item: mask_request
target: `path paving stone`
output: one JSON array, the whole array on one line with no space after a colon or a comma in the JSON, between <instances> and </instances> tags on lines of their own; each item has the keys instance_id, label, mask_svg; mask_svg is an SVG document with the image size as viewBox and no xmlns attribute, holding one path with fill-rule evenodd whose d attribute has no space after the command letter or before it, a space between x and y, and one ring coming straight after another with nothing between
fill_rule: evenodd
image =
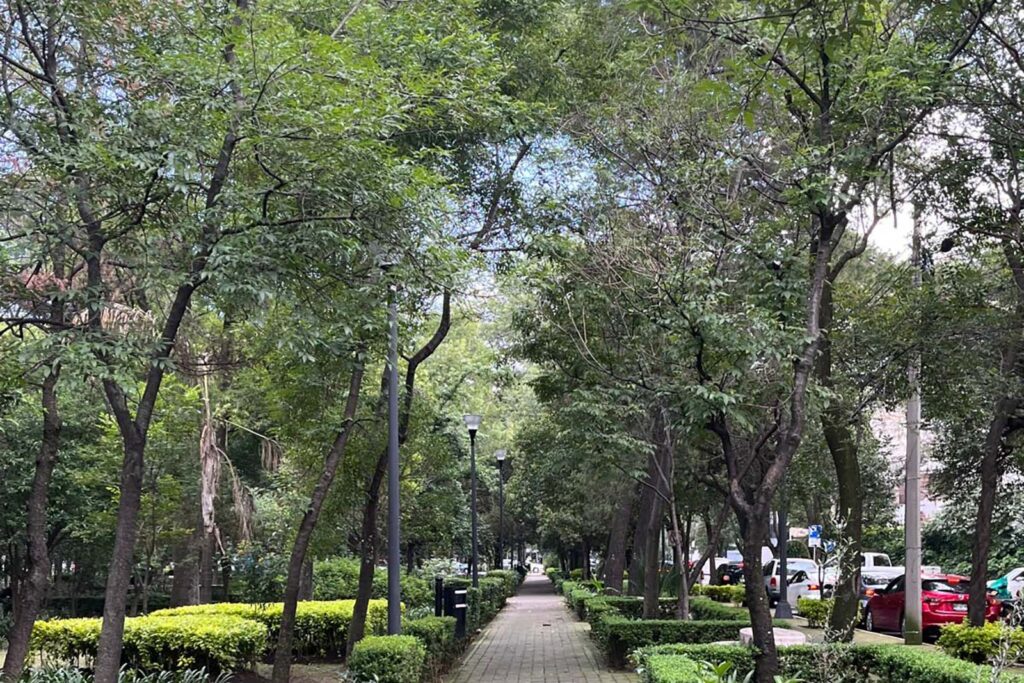
<instances>
[{"instance_id":1,"label":"path paving stone","mask_svg":"<svg viewBox=\"0 0 1024 683\"><path fill-rule=\"evenodd\" d=\"M456 669L445 679L449 683L636 683L638 678L634 673L609 671L600 652L590 638L588 624L577 620L567 608L562 598L556 595L549 580L543 575L532 574L527 576L518 593L474 641Z\"/></svg>"}]
</instances>

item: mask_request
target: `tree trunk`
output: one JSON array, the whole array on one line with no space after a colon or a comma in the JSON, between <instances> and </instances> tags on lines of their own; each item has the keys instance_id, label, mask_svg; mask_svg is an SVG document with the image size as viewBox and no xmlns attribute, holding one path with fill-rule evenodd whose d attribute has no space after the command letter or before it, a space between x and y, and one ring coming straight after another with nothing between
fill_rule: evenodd
<instances>
[{"instance_id":1,"label":"tree trunk","mask_svg":"<svg viewBox=\"0 0 1024 683\"><path fill-rule=\"evenodd\" d=\"M360 545L360 569L356 599L348 630L346 646L346 655L350 654L356 642L365 636L365 625L369 602L372 597L372 591L375 568L377 532L377 517L379 509L379 492L386 470L387 461L386 454L379 457L367 491L367 497L363 512Z\"/></svg>"},{"instance_id":2,"label":"tree trunk","mask_svg":"<svg viewBox=\"0 0 1024 683\"><path fill-rule=\"evenodd\" d=\"M754 507L749 517L739 512L741 532L743 537L742 551L744 562L743 571L745 583L745 595L751 621L754 648L757 652L755 659L755 682L760 683L773 683L775 675L778 671L778 656L772 628L772 618L767 593L765 589L761 556L762 548L768 536L768 510Z\"/></svg>"},{"instance_id":3,"label":"tree trunk","mask_svg":"<svg viewBox=\"0 0 1024 683\"><path fill-rule=\"evenodd\" d=\"M200 544L199 583L199 604L208 604L212 602L213 581L214 569L215 539L214 535L203 530L202 538Z\"/></svg>"},{"instance_id":4,"label":"tree trunk","mask_svg":"<svg viewBox=\"0 0 1024 683\"><path fill-rule=\"evenodd\" d=\"M299 600L313 600L313 563L312 558L307 557L303 565L300 579Z\"/></svg>"},{"instance_id":5,"label":"tree trunk","mask_svg":"<svg viewBox=\"0 0 1024 683\"><path fill-rule=\"evenodd\" d=\"M631 561L629 567L629 572L632 579L629 583L629 595L641 595L647 573L646 567L649 554L656 560L658 544L656 535L653 543L649 543L650 534L648 529L653 519L660 519L661 512L659 508L660 500L654 488L646 483L641 485L637 519L633 532L633 544ZM652 452L649 456L646 482L657 482L657 475L656 454Z\"/></svg>"},{"instance_id":6,"label":"tree trunk","mask_svg":"<svg viewBox=\"0 0 1024 683\"><path fill-rule=\"evenodd\" d=\"M272 674L272 683L287 683L289 679L297 604L300 592L300 585L308 548L324 502L332 484L352 432L364 371L362 359L357 356L350 380L342 425L328 453L320 476L312 494L309 505L301 521L289 562L280 626Z\"/></svg>"},{"instance_id":7,"label":"tree trunk","mask_svg":"<svg viewBox=\"0 0 1024 683\"><path fill-rule=\"evenodd\" d=\"M634 488L628 488L612 519L607 551L603 571L606 590L615 594L621 594L625 567L627 540L634 498L636 493Z\"/></svg>"},{"instance_id":8,"label":"tree trunk","mask_svg":"<svg viewBox=\"0 0 1024 683\"><path fill-rule=\"evenodd\" d=\"M130 585L134 561L134 553L138 531L137 519L141 500L145 439L134 426L124 440L124 451L120 479L120 496L116 520L114 546L106 583L102 626L95 661L95 683L116 683L119 672L128 594L126 587Z\"/></svg>"},{"instance_id":9,"label":"tree trunk","mask_svg":"<svg viewBox=\"0 0 1024 683\"><path fill-rule=\"evenodd\" d=\"M172 558L174 565L174 572L170 595L170 603L172 607L197 604L199 599L198 590L196 557L198 546L201 541L201 521L190 537L177 544L173 551Z\"/></svg>"},{"instance_id":10,"label":"tree trunk","mask_svg":"<svg viewBox=\"0 0 1024 683\"><path fill-rule=\"evenodd\" d=\"M991 544L992 530L992 520L1004 452L1004 435L1011 414L1020 402L1005 396L997 402L986 438L981 466L981 487L972 548L972 561L971 580L968 607L968 617L972 626L984 626L987 597L988 558Z\"/></svg>"},{"instance_id":11,"label":"tree trunk","mask_svg":"<svg viewBox=\"0 0 1024 683\"><path fill-rule=\"evenodd\" d=\"M821 416L822 430L836 470L838 493L838 521L843 527L842 532L846 542L839 569L839 576L836 583L834 607L830 619L830 636L841 642L848 642L852 640L859 610L860 570L860 558L862 547L863 505L858 443L851 422L855 416L850 414L844 401L840 399L830 403ZM817 372L822 387L834 388L832 347L830 333L834 315L833 282L827 281L823 290L818 322L822 333Z\"/></svg>"},{"instance_id":12,"label":"tree trunk","mask_svg":"<svg viewBox=\"0 0 1024 683\"><path fill-rule=\"evenodd\" d=\"M28 655L32 628L45 599L50 565L47 540L47 513L49 486L58 456L61 426L56 388L59 375L59 366L55 366L43 382L41 400L43 415L41 444L37 455L32 485L27 505L27 542L28 548L26 574L23 581L19 581L14 596L13 623L7 635L8 644L2 679L13 682L20 679Z\"/></svg>"}]
</instances>

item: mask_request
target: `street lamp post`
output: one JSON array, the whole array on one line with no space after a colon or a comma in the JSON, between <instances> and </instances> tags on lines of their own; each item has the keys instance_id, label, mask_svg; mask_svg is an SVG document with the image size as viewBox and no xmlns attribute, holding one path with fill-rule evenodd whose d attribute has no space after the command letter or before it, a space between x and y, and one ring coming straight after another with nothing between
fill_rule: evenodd
<instances>
[{"instance_id":1,"label":"street lamp post","mask_svg":"<svg viewBox=\"0 0 1024 683\"><path fill-rule=\"evenodd\" d=\"M388 623L387 630L389 635L399 634L401 630L400 544L400 482L398 404L398 337L396 289L393 285L389 288L389 330L388 389L388 499L389 503L388 518Z\"/></svg>"},{"instance_id":2,"label":"street lamp post","mask_svg":"<svg viewBox=\"0 0 1024 683\"><path fill-rule=\"evenodd\" d=\"M468 430L470 438L471 474L471 579L473 588L478 587L478 531L477 508L477 482L475 458L476 449L475 440L482 418L478 415L464 415L464 422Z\"/></svg>"},{"instance_id":3,"label":"street lamp post","mask_svg":"<svg viewBox=\"0 0 1024 683\"><path fill-rule=\"evenodd\" d=\"M497 462L499 474L499 534L498 549L499 569L504 569L504 504L503 481L503 468L507 451L503 449L498 449L495 454Z\"/></svg>"}]
</instances>

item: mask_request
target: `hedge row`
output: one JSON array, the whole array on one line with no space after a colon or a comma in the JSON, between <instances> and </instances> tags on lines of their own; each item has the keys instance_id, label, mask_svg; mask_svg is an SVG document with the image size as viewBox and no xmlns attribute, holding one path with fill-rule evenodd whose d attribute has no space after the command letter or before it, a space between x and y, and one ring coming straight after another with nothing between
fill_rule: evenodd
<instances>
[{"instance_id":1,"label":"hedge row","mask_svg":"<svg viewBox=\"0 0 1024 683\"><path fill-rule=\"evenodd\" d=\"M302 601L298 603L295 621L294 648L299 656L343 656L350 622L352 618L355 600L336 600L332 601ZM179 607L155 612L150 616L233 615L257 621L266 627L269 643L276 642L283 610L283 603L272 603L264 605L237 603L217 603L213 604ZM387 622L387 600L371 600L368 607L366 631L371 634L382 634L386 632Z\"/></svg>"},{"instance_id":2,"label":"hedge row","mask_svg":"<svg viewBox=\"0 0 1024 683\"><path fill-rule=\"evenodd\" d=\"M629 654L638 649L665 643L683 643L687 644L710 643L721 641L735 641L739 639L739 630L749 626L749 620L636 620L613 616L603 617L600 629L603 648L607 656L609 665L614 668L622 668L626 666Z\"/></svg>"},{"instance_id":3,"label":"hedge row","mask_svg":"<svg viewBox=\"0 0 1024 683\"><path fill-rule=\"evenodd\" d=\"M313 568L313 597L319 601L356 599L360 567L360 560L356 558L331 558L315 562ZM433 586L429 580L403 573L400 578L403 604L410 608L425 607L433 604ZM387 598L387 569L375 568L370 597L382 599Z\"/></svg>"},{"instance_id":4,"label":"hedge row","mask_svg":"<svg viewBox=\"0 0 1024 683\"><path fill-rule=\"evenodd\" d=\"M965 623L948 625L942 628L941 634L937 642L938 647L948 654L955 657L976 663L990 661L998 655L1010 662L1024 661L1024 628L1019 627L1012 629L1005 624L987 623L981 627L973 627Z\"/></svg>"},{"instance_id":5,"label":"hedge row","mask_svg":"<svg viewBox=\"0 0 1024 683\"><path fill-rule=\"evenodd\" d=\"M899 681L903 683L976 683L980 680L990 680L991 673L988 667L981 667L932 651L909 648L901 645L876 645L872 646L833 646L827 649L816 646L792 646L779 649L781 673L787 677L795 677L806 683L833 683L840 680L846 683L867 683L877 681ZM754 667L754 650L743 646L711 645L663 645L638 650L632 658L645 683L703 683L706 679L701 672L701 663L720 664L727 661L741 679ZM1003 683L1020 683L1024 677L1003 674Z\"/></svg>"},{"instance_id":6,"label":"hedge row","mask_svg":"<svg viewBox=\"0 0 1024 683\"><path fill-rule=\"evenodd\" d=\"M404 623L402 636L367 637L356 644L348 663L349 676L358 681L373 681L377 683L418 683L424 680L435 680L455 660L465 642L454 638L455 619L451 617L427 617ZM445 578L446 585L467 589L467 627L472 630L484 625L505 603L506 599L514 593L523 577L517 572L497 570L489 572L478 580L478 588L473 588L470 581L461 577Z\"/></svg>"},{"instance_id":7,"label":"hedge row","mask_svg":"<svg viewBox=\"0 0 1024 683\"><path fill-rule=\"evenodd\" d=\"M267 629L261 624L252 620L230 615L194 615L178 617L151 616L130 618L125 621L123 660L128 667L144 671L204 668L213 672L249 667L267 646ZM35 622L31 638L31 648L45 661L52 659L64 663L76 663L81 657L94 658L97 651L101 625L101 618L78 618Z\"/></svg>"},{"instance_id":8,"label":"hedge row","mask_svg":"<svg viewBox=\"0 0 1024 683\"><path fill-rule=\"evenodd\" d=\"M126 665L141 670L167 669L174 670L203 667L213 671L246 667L266 652L276 640L283 609L282 604L255 605L239 603L217 603L160 610L150 615L126 620L123 660ZM295 628L295 651L302 656L344 656L348 626L353 614L354 600L342 601L311 601L298 603ZM32 650L46 659L67 662L94 657L97 650L101 618L59 619L37 622L32 629ZM387 610L386 601L372 600L368 608L367 627L372 634L386 631Z\"/></svg>"}]
</instances>

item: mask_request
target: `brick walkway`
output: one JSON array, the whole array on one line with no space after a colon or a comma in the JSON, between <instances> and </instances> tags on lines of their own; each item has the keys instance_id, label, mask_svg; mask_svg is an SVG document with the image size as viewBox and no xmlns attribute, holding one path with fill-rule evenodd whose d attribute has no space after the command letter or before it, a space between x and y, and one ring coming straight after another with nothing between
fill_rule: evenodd
<instances>
[{"instance_id":1,"label":"brick walkway","mask_svg":"<svg viewBox=\"0 0 1024 683\"><path fill-rule=\"evenodd\" d=\"M589 625L579 621L570 613L561 597L556 596L548 579L542 575L530 574L517 594L475 640L458 666L446 679L450 683L636 683L638 677L631 673L609 671L600 652L589 637Z\"/></svg>"}]
</instances>

